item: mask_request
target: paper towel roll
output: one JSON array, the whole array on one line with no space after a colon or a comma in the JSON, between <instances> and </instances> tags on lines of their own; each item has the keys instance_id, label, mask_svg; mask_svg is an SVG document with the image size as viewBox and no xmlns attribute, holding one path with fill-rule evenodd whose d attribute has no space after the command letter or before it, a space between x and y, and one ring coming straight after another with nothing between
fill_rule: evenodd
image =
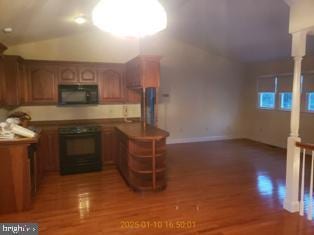
<instances>
[{"instance_id":1,"label":"paper towel roll","mask_svg":"<svg viewBox=\"0 0 314 235\"><path fill-rule=\"evenodd\" d=\"M12 124L11 127L11 131L15 134L25 137L32 138L35 136L35 132L32 131L26 128L19 126L15 124Z\"/></svg>"}]
</instances>

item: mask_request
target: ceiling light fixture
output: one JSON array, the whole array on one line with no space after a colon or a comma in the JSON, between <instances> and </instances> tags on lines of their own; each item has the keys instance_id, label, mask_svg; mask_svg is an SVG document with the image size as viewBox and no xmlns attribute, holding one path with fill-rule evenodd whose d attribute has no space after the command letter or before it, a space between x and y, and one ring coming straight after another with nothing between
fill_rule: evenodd
<instances>
[{"instance_id":1,"label":"ceiling light fixture","mask_svg":"<svg viewBox=\"0 0 314 235\"><path fill-rule=\"evenodd\" d=\"M93 10L92 15L93 22L97 27L106 32L108 32L118 36L125 37L134 37L138 38L154 34L166 28L167 26L167 15L165 10L158 0L100 0Z\"/></svg>"},{"instance_id":2,"label":"ceiling light fixture","mask_svg":"<svg viewBox=\"0 0 314 235\"><path fill-rule=\"evenodd\" d=\"M13 32L13 29L10 27L5 27L5 29L4 27L2 31L5 33L9 33Z\"/></svg>"},{"instance_id":3,"label":"ceiling light fixture","mask_svg":"<svg viewBox=\"0 0 314 235\"><path fill-rule=\"evenodd\" d=\"M74 20L76 23L81 25L82 24L86 23L87 21L86 17L82 16L78 16L74 18Z\"/></svg>"}]
</instances>

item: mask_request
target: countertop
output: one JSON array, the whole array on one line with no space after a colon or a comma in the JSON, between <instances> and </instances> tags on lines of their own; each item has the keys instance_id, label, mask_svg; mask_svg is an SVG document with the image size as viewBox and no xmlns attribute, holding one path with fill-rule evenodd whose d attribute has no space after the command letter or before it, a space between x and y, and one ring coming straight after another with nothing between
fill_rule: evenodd
<instances>
[{"instance_id":1,"label":"countertop","mask_svg":"<svg viewBox=\"0 0 314 235\"><path fill-rule=\"evenodd\" d=\"M39 137L39 135L37 134L34 136L36 137L30 138L17 137L13 139L0 139L0 147L4 145L12 145L23 144L27 144L38 143Z\"/></svg>"},{"instance_id":2,"label":"countertop","mask_svg":"<svg viewBox=\"0 0 314 235\"><path fill-rule=\"evenodd\" d=\"M103 128L113 128L118 125L125 123L126 123L124 119L122 118L118 118L114 119L92 119L72 120L66 120L46 121L34 121L30 123L30 125L45 130L56 130L59 128L63 127L82 126L87 126L91 125L92 126L96 126L94 125L100 126ZM133 122L139 122L139 118L131 118L127 120L131 120Z\"/></svg>"},{"instance_id":3,"label":"countertop","mask_svg":"<svg viewBox=\"0 0 314 235\"><path fill-rule=\"evenodd\" d=\"M147 124L145 128L142 123L124 123L126 124L121 124L116 126L117 129L126 135L131 139L138 140L147 140L160 139L165 138L169 136L169 133L163 130L153 126L148 125Z\"/></svg>"}]
</instances>

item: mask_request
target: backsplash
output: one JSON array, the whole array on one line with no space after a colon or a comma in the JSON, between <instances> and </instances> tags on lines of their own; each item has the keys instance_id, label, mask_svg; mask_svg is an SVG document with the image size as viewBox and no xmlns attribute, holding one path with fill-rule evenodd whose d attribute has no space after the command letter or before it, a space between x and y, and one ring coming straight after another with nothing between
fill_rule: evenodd
<instances>
[{"instance_id":1,"label":"backsplash","mask_svg":"<svg viewBox=\"0 0 314 235\"><path fill-rule=\"evenodd\" d=\"M132 104L124 105L119 104L115 105L106 105L84 106L70 106L66 107L52 106L22 106L9 112L10 113L17 111L27 112L32 118L33 121L40 121L63 120L91 119L121 118L125 117L124 116L124 106L127 110L127 117L132 118L140 117L141 113L140 108L140 104ZM1 116L1 109L0 114Z\"/></svg>"}]
</instances>

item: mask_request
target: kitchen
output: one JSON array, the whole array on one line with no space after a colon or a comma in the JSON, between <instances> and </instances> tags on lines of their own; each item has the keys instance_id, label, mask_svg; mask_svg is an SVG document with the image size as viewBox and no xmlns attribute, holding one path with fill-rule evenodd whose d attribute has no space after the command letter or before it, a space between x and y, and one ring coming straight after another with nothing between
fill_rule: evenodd
<instances>
[{"instance_id":1,"label":"kitchen","mask_svg":"<svg viewBox=\"0 0 314 235\"><path fill-rule=\"evenodd\" d=\"M303 167L297 155L299 145L311 149L314 138L313 114L314 106L313 45L312 34L307 41L304 32L296 28L290 32L291 10L300 10L301 16L294 15L297 20L307 19L313 23L312 0L266 0L260 1L198 0L42 0L16 1L2 0L0 5L0 233L19 226L30 227L45 235L70 234L245 234L314 234L311 220L310 183L310 160ZM304 172L304 192L297 195L299 173ZM291 60L291 45L301 54ZM307 51L300 71L301 61L306 41ZM303 78L302 89L295 89L300 83L300 72ZM292 214L297 208L301 215ZM300 155L301 159L312 156Z\"/></svg>"},{"instance_id":2,"label":"kitchen","mask_svg":"<svg viewBox=\"0 0 314 235\"><path fill-rule=\"evenodd\" d=\"M52 109L58 109L61 113L63 108L73 111L72 115L76 114L77 119L60 120L32 121L30 115L15 109L10 115L6 126L2 127L2 138L0 148L5 158L13 158L7 160L7 164L2 164L3 172L0 182L2 188L8 188L8 195L2 195L4 204L0 207L3 212L23 211L30 208L32 199L31 195L35 196L40 184L41 180L47 172L58 172L62 175L82 173L105 170L107 165L116 165L129 186L137 191L154 190L163 190L166 186L165 161L167 132L157 128L157 92L160 80L160 57L141 55L124 64L103 63L25 60L18 56L2 56L1 61L2 87L2 104L7 107L14 107L23 106L24 110L29 106L51 105ZM92 119L84 117L81 111L95 109L99 112L104 112L99 105L114 104L108 111L114 118L98 118L94 115ZM25 135L29 138L20 138L21 133L13 131L12 122L17 118L26 127L38 131L36 135ZM21 164L22 172L6 171L4 169L10 169L10 165ZM113 111L116 107L117 111L122 108L123 115L115 119ZM12 197L15 201L8 203L8 199L15 191L19 187L19 193ZM15 133L16 137L8 135L8 140L4 134L6 129ZM129 114L128 108L134 109L135 117ZM23 162L14 161L18 158L24 159Z\"/></svg>"}]
</instances>

